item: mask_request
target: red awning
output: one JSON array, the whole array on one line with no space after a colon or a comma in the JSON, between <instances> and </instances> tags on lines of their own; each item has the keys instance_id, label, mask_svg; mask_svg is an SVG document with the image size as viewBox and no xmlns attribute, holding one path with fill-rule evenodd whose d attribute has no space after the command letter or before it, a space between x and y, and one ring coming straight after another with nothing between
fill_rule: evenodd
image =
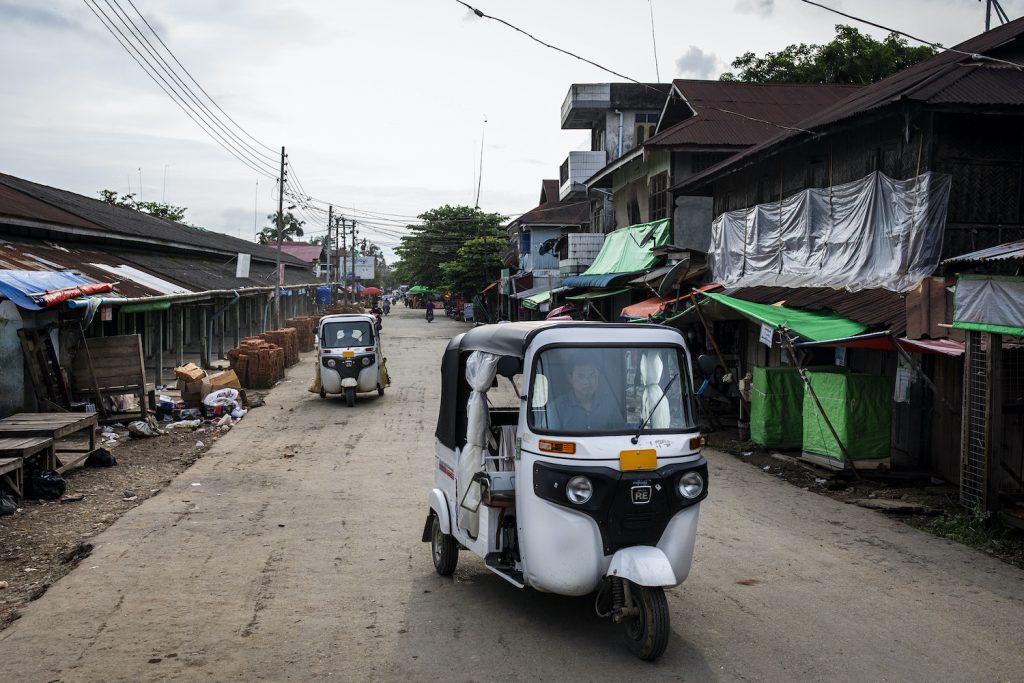
<instances>
[{"instance_id":1,"label":"red awning","mask_svg":"<svg viewBox=\"0 0 1024 683\"><path fill-rule=\"evenodd\" d=\"M109 283L95 283L93 284L83 284L76 287L49 291L45 293L31 296L36 303L47 308L71 299L94 294L105 293L110 293L113 289L113 285Z\"/></svg>"},{"instance_id":2,"label":"red awning","mask_svg":"<svg viewBox=\"0 0 1024 683\"><path fill-rule=\"evenodd\" d=\"M487 292L501 283L501 279L499 279L492 282L485 287L480 293L482 294Z\"/></svg>"},{"instance_id":3,"label":"red awning","mask_svg":"<svg viewBox=\"0 0 1024 683\"><path fill-rule=\"evenodd\" d=\"M662 313L666 306L687 297L665 299L655 296L638 303L625 307L621 311L621 316L631 318L645 318Z\"/></svg>"},{"instance_id":4,"label":"red awning","mask_svg":"<svg viewBox=\"0 0 1024 683\"><path fill-rule=\"evenodd\" d=\"M555 308L557 309L552 310L547 314L546 319L550 320L553 319L562 319L567 316L568 313L576 310L575 306L571 303Z\"/></svg>"}]
</instances>

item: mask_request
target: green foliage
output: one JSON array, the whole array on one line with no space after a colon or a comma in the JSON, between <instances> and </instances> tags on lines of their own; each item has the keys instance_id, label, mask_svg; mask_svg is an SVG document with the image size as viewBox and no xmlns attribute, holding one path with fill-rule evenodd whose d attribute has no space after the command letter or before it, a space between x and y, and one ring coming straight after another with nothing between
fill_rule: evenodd
<instances>
[{"instance_id":1,"label":"green foliage","mask_svg":"<svg viewBox=\"0 0 1024 683\"><path fill-rule=\"evenodd\" d=\"M937 51L929 46L910 46L906 39L893 32L881 42L851 26L835 25L836 37L830 42L823 45L793 44L776 53L766 53L762 58L749 51L735 59L731 64L739 73L726 72L719 79L771 83L828 83L865 85L882 79L934 55Z\"/></svg>"},{"instance_id":2,"label":"green foliage","mask_svg":"<svg viewBox=\"0 0 1024 683\"><path fill-rule=\"evenodd\" d=\"M305 222L298 219L290 212L286 212L281 230L281 241L289 241L296 237L301 237L304 235L302 228ZM278 239L279 211L272 214L267 215L267 219L271 221L271 225L263 228L257 236L258 243L263 244L271 244L276 245Z\"/></svg>"},{"instance_id":3,"label":"green foliage","mask_svg":"<svg viewBox=\"0 0 1024 683\"><path fill-rule=\"evenodd\" d=\"M186 207L181 207L162 202L146 202L138 201L134 193L125 194L119 197L117 192L107 189L97 192L104 202L131 209L159 218L176 222L183 222L187 209Z\"/></svg>"},{"instance_id":4,"label":"green foliage","mask_svg":"<svg viewBox=\"0 0 1024 683\"><path fill-rule=\"evenodd\" d=\"M493 236L471 238L458 248L455 259L443 262L441 268L443 275L442 285L450 291L460 294L465 297L470 297L488 283L498 277L502 268L501 254L508 244L507 239Z\"/></svg>"},{"instance_id":5,"label":"green foliage","mask_svg":"<svg viewBox=\"0 0 1024 683\"><path fill-rule=\"evenodd\" d=\"M394 249L400 259L393 273L397 281L409 284L421 284L433 288L448 288L467 296L480 289L500 274L500 253L507 245L507 238L503 226L507 218L501 214L485 212L473 207L446 205L420 214L421 224L409 225L410 234L402 238L401 244Z\"/></svg>"},{"instance_id":6,"label":"green foliage","mask_svg":"<svg viewBox=\"0 0 1024 683\"><path fill-rule=\"evenodd\" d=\"M946 513L930 522L925 528L935 534L980 549L988 549L994 538L991 520L991 513L978 506L972 510L964 512Z\"/></svg>"}]
</instances>

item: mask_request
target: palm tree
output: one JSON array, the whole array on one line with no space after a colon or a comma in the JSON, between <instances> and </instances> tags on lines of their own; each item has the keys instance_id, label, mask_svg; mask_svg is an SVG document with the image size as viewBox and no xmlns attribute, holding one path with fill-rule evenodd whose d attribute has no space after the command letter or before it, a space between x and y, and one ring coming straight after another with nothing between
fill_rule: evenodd
<instances>
[{"instance_id":1,"label":"palm tree","mask_svg":"<svg viewBox=\"0 0 1024 683\"><path fill-rule=\"evenodd\" d=\"M290 211L284 214L283 226L281 232L281 241L290 241L294 237L301 237L304 235L302 228L304 221L298 220ZM271 221L272 225L264 228L257 236L258 243L263 244L276 244L278 240L278 222L279 212L267 215L267 219Z\"/></svg>"}]
</instances>

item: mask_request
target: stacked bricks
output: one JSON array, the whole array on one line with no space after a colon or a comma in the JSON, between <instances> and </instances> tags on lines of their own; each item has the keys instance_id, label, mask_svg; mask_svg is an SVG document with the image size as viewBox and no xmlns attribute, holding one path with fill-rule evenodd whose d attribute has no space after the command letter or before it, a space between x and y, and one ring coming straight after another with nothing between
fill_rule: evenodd
<instances>
[{"instance_id":1,"label":"stacked bricks","mask_svg":"<svg viewBox=\"0 0 1024 683\"><path fill-rule=\"evenodd\" d=\"M285 377L285 349L259 337L248 337L243 340L238 348L232 349L227 354L232 367L244 388L268 389Z\"/></svg>"},{"instance_id":2,"label":"stacked bricks","mask_svg":"<svg viewBox=\"0 0 1024 683\"><path fill-rule=\"evenodd\" d=\"M279 347L284 350L285 360L284 362L286 367L291 367L299 362L299 354L298 331L294 328L284 328L263 333L259 336L261 339Z\"/></svg>"},{"instance_id":3,"label":"stacked bricks","mask_svg":"<svg viewBox=\"0 0 1024 683\"><path fill-rule=\"evenodd\" d=\"M298 337L297 340L299 352L309 352L314 350L314 338L316 327L318 322L318 318L311 316L300 316L287 319L286 323L288 327L296 329Z\"/></svg>"}]
</instances>

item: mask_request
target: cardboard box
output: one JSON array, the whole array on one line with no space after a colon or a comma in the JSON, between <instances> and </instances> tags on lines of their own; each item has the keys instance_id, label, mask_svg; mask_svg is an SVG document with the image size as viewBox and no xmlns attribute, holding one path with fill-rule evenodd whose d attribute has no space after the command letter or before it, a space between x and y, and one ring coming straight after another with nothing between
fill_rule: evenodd
<instances>
[{"instance_id":1,"label":"cardboard box","mask_svg":"<svg viewBox=\"0 0 1024 683\"><path fill-rule=\"evenodd\" d=\"M203 399L211 392L224 388L232 388L238 390L242 389L241 384L236 374L233 370L227 370L209 375L201 380L201 395Z\"/></svg>"},{"instance_id":2,"label":"cardboard box","mask_svg":"<svg viewBox=\"0 0 1024 683\"><path fill-rule=\"evenodd\" d=\"M206 376L206 372L191 362L185 365L175 368L176 377L181 381L188 382L200 380Z\"/></svg>"}]
</instances>

